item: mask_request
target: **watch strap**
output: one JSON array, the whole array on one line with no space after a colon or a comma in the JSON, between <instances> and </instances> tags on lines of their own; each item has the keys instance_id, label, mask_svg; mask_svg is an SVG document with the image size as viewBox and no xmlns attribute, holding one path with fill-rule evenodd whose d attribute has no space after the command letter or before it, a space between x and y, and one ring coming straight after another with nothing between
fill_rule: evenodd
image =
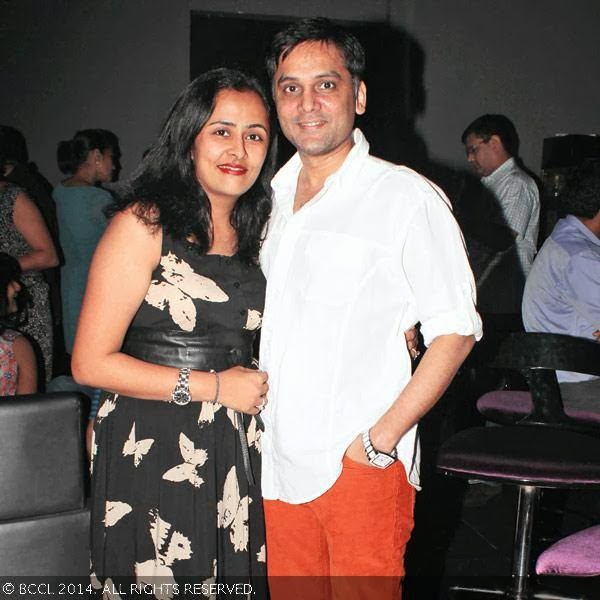
<instances>
[{"instance_id":1,"label":"watch strap","mask_svg":"<svg viewBox=\"0 0 600 600\"><path fill-rule=\"evenodd\" d=\"M393 448L391 452L388 453L377 450L373 445L370 438L369 429L362 433L362 439L365 452L369 461L373 462L377 456L377 455L382 454L396 460L398 459L397 453L397 449Z\"/></svg>"},{"instance_id":2,"label":"watch strap","mask_svg":"<svg viewBox=\"0 0 600 600\"><path fill-rule=\"evenodd\" d=\"M179 369L178 379L171 395L171 402L181 406L185 405L190 403L192 399L189 387L189 377L191 369L187 367Z\"/></svg>"}]
</instances>

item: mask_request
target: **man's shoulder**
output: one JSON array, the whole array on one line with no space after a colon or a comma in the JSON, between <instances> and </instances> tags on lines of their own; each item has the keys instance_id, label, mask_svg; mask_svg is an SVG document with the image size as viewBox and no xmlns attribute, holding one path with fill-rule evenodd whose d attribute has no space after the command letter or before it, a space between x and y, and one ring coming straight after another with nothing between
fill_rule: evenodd
<instances>
[{"instance_id":1,"label":"man's shoulder","mask_svg":"<svg viewBox=\"0 0 600 600\"><path fill-rule=\"evenodd\" d=\"M570 219L566 218L559 221L552 232L550 237L559 248L571 257L589 253L591 243L588 239L577 227Z\"/></svg>"},{"instance_id":2,"label":"man's shoulder","mask_svg":"<svg viewBox=\"0 0 600 600\"><path fill-rule=\"evenodd\" d=\"M507 172L505 176L512 184L522 186L532 190L538 191L537 185L534 179L531 175L515 162L513 162L512 166Z\"/></svg>"},{"instance_id":3,"label":"man's shoulder","mask_svg":"<svg viewBox=\"0 0 600 600\"><path fill-rule=\"evenodd\" d=\"M392 200L406 198L410 199L413 203L424 202L435 199L435 201L441 200L450 206L449 201L443 191L434 183L418 172L404 165L395 164L375 156L369 154L365 174L365 184L378 193L383 193Z\"/></svg>"}]
</instances>

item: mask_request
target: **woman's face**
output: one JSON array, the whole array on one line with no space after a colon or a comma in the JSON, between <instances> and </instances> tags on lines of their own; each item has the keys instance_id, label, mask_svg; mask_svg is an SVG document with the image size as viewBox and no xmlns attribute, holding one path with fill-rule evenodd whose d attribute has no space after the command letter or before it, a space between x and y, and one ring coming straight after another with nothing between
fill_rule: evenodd
<instances>
[{"instance_id":1,"label":"woman's face","mask_svg":"<svg viewBox=\"0 0 600 600\"><path fill-rule=\"evenodd\" d=\"M8 283L7 292L7 301L8 299L7 308L9 314L15 313L18 309L18 307L16 299L21 289L21 285L16 281L12 281Z\"/></svg>"},{"instance_id":2,"label":"woman's face","mask_svg":"<svg viewBox=\"0 0 600 600\"><path fill-rule=\"evenodd\" d=\"M197 179L212 203L224 202L233 206L239 197L252 187L260 173L268 150L270 133L267 109L259 95L251 91L222 90L218 93L213 111L206 123L195 138L191 153Z\"/></svg>"}]
</instances>

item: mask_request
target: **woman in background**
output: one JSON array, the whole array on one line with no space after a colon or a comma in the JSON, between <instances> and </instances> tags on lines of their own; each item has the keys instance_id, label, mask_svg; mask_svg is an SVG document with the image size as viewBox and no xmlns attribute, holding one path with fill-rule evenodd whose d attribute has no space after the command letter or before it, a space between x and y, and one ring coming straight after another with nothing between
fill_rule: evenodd
<instances>
[{"instance_id":1,"label":"woman in background","mask_svg":"<svg viewBox=\"0 0 600 600\"><path fill-rule=\"evenodd\" d=\"M0 396L35 393L37 389L37 366L34 352L30 342L17 329L27 320L27 305L26 294L20 281L21 271L19 264L16 259L5 253L0 253Z\"/></svg>"},{"instance_id":2,"label":"woman in background","mask_svg":"<svg viewBox=\"0 0 600 600\"><path fill-rule=\"evenodd\" d=\"M96 185L113 181L114 159L120 154L116 137L112 132L101 129L86 129L76 133L72 140L59 142L57 150L57 160L59 168L68 177L54 189L53 196L56 203L60 242L64 257L64 264L61 270L61 287L65 349L68 354L72 353L75 331L83 297L89 267L93 253L100 238L106 227L106 219L103 212L112 199L111 193Z\"/></svg>"},{"instance_id":3,"label":"woman in background","mask_svg":"<svg viewBox=\"0 0 600 600\"><path fill-rule=\"evenodd\" d=\"M22 280L31 296L32 301L27 322L23 325L22 330L30 336L37 345L42 359L39 365L43 376L39 378L42 383L49 381L52 375L52 364L53 332L52 321L47 282L43 279L42 271L57 266L59 261L56 249L44 220L39 210L24 190L8 182L0 181L0 251L16 258L23 273ZM4 161L0 155L0 164Z\"/></svg>"},{"instance_id":4,"label":"woman in background","mask_svg":"<svg viewBox=\"0 0 600 600\"><path fill-rule=\"evenodd\" d=\"M73 352L73 374L79 382L109 391L97 414L93 445L92 514L92 566L95 586L119 576L135 576L138 582L175 582L179 578L192 578L196 582L222 580L226 577L245 581L265 574L264 529L260 488L260 423L255 417L265 403L267 373L251 370L253 340L262 320L265 282L257 262L262 233L270 212L270 182L274 161L273 127L265 93L254 79L234 70L217 69L198 77L184 91L171 110L158 139L127 186L93 258ZM255 593L264 581L264 577L256 580Z\"/></svg>"}]
</instances>

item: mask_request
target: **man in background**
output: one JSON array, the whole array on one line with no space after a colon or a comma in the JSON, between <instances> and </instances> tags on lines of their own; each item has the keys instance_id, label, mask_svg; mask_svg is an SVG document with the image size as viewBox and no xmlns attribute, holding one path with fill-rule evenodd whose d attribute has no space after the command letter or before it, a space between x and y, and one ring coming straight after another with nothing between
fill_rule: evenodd
<instances>
[{"instance_id":1,"label":"man in background","mask_svg":"<svg viewBox=\"0 0 600 600\"><path fill-rule=\"evenodd\" d=\"M561 208L565 211L566 217L558 221L536 258L526 283L522 306L524 326L527 331L555 333L579 337L600 342L600 162L591 162L574 171L560 199ZM565 408L585 409L600 409L600 378L589 375L558 371L557 375Z\"/></svg>"},{"instance_id":2,"label":"man in background","mask_svg":"<svg viewBox=\"0 0 600 600\"><path fill-rule=\"evenodd\" d=\"M503 250L490 252L481 263L474 267L477 281L480 310L490 313L519 313L525 280L529 272L536 252L539 223L540 202L538 189L533 178L522 169L518 161L519 139L515 126L506 116L498 114L485 114L470 123L461 136L468 162L488 192L483 218L498 228L507 230L509 245ZM490 236L488 232L483 235L483 225L480 243L486 245Z\"/></svg>"}]
</instances>

